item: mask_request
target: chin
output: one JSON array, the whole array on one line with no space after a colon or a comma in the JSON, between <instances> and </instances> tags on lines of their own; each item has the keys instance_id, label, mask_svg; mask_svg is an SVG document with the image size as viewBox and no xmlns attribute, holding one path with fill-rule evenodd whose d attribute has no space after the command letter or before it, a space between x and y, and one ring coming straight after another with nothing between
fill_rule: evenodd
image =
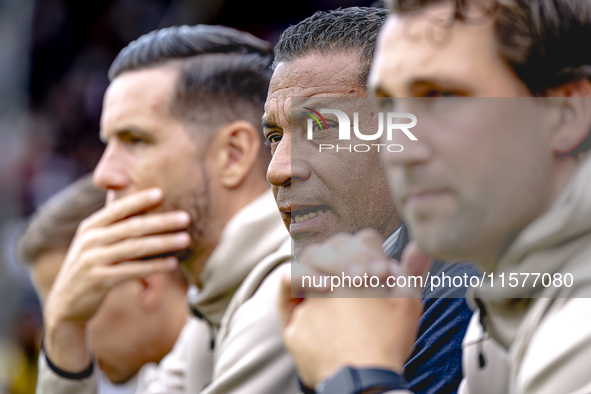
<instances>
[{"instance_id":1,"label":"chin","mask_svg":"<svg viewBox=\"0 0 591 394\"><path fill-rule=\"evenodd\" d=\"M431 224L430 226L422 225L411 226L412 239L415 240L421 252L433 258L444 261L459 260L465 261L473 259L474 255L473 244L473 233L479 229L471 227L469 233L456 229L452 225L440 226Z\"/></svg>"},{"instance_id":2,"label":"chin","mask_svg":"<svg viewBox=\"0 0 591 394\"><path fill-rule=\"evenodd\" d=\"M329 235L322 233L318 233L310 234L302 233L292 237L293 243L293 252L296 260L309 246L316 244L323 243L329 239L333 235Z\"/></svg>"},{"instance_id":3,"label":"chin","mask_svg":"<svg viewBox=\"0 0 591 394\"><path fill-rule=\"evenodd\" d=\"M124 384L129 381L129 380L135 376L135 374L130 375L127 373L122 372L124 371L109 371L111 372L104 371L106 376L109 380L110 381L115 384Z\"/></svg>"},{"instance_id":4,"label":"chin","mask_svg":"<svg viewBox=\"0 0 591 394\"><path fill-rule=\"evenodd\" d=\"M413 220L413 218L409 218L407 224L410 230L411 239L415 241L421 252L436 259L449 260L456 258L450 256L454 255L453 251L454 247L449 247L451 246L447 239L450 232L449 226L441 226L431 221L429 222L417 220Z\"/></svg>"},{"instance_id":5,"label":"chin","mask_svg":"<svg viewBox=\"0 0 591 394\"><path fill-rule=\"evenodd\" d=\"M97 359L97 363L99 367L109 381L115 384L123 384L130 380L136 374L130 374L130 372L116 367L104 362L104 360Z\"/></svg>"}]
</instances>

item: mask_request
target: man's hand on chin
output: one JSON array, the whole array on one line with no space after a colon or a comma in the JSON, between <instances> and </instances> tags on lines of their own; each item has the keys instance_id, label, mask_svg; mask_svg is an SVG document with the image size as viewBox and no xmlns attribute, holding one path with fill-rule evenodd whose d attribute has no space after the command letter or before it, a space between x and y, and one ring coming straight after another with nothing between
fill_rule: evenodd
<instances>
[{"instance_id":1,"label":"man's hand on chin","mask_svg":"<svg viewBox=\"0 0 591 394\"><path fill-rule=\"evenodd\" d=\"M286 346L294 358L300 378L306 386L312 388L345 367L385 369L400 373L409 356L417 334L419 319L423 311L420 293L406 290L401 293L399 289L378 287L382 298L331 298L330 289L298 288L298 294L310 294L316 290L315 298L292 299L292 278L287 274L283 279L279 303ZM318 275L340 275L344 272L371 272L382 279L390 275L422 275L430 264L430 259L420 253L414 244L408 244L400 265L386 257L381 249L381 237L373 231L365 230L355 235L337 235L323 245L309 248L294 267L298 270L292 274L299 278L305 274ZM352 297L357 289L349 289L346 295ZM359 296L368 295L364 290L360 290Z\"/></svg>"},{"instance_id":2,"label":"man's hand on chin","mask_svg":"<svg viewBox=\"0 0 591 394\"><path fill-rule=\"evenodd\" d=\"M123 281L140 278L158 272L171 271L179 265L176 257L157 258L146 260L137 259L181 250L188 247L191 241L188 233L184 231L190 224L190 216L184 211L138 214L161 204L164 196L160 189L147 189L121 198L115 201L108 201L105 207L82 222L70 246L65 260L47 298L44 310L45 335L44 342L45 353L54 366L69 373L78 373L87 369L91 362L86 343L86 325L99 308L109 290Z\"/></svg>"}]
</instances>

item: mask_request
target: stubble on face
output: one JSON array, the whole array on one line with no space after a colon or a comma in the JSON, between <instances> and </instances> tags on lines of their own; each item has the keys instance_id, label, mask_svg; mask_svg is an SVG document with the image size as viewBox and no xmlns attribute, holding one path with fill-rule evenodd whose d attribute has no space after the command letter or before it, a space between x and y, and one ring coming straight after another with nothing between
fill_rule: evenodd
<instances>
[{"instance_id":1,"label":"stubble on face","mask_svg":"<svg viewBox=\"0 0 591 394\"><path fill-rule=\"evenodd\" d=\"M204 243L207 226L210 220L210 208L211 204L210 187L210 182L206 167L205 160L201 159L201 164L194 170L200 172L200 181L199 186L192 189L188 198L179 197L176 201L170 201L170 210L184 210L188 212L191 218L191 224L187 230L191 236L192 241L189 247L181 251L174 253L180 263L190 268L195 258L204 248L207 249Z\"/></svg>"},{"instance_id":2,"label":"stubble on face","mask_svg":"<svg viewBox=\"0 0 591 394\"><path fill-rule=\"evenodd\" d=\"M323 242L338 232L355 233L364 228L374 228L387 238L401 223L390 193L386 177L377 153L319 153L318 148L312 149L310 144L294 126L293 98L298 97L325 102L338 101L340 97L367 100L365 88L359 85L359 76L362 66L353 52L327 55L310 55L292 62L280 64L276 69L271 82L264 120L272 126L264 130L266 136L281 135L281 142L271 143L273 157L267 174L285 223L294 241L296 256L308 246L314 243ZM294 224L294 218L298 215L305 218L308 213L317 213L321 210L325 212L310 219L316 222L303 227L300 222ZM335 133L335 143L339 142Z\"/></svg>"},{"instance_id":3,"label":"stubble on face","mask_svg":"<svg viewBox=\"0 0 591 394\"><path fill-rule=\"evenodd\" d=\"M164 192L163 204L148 212L159 212L183 210L189 213L191 221L188 231L192 238L192 245L184 251L168 254L178 257L181 263L189 265L204 247L210 221L209 214L211 205L210 186L207 164L207 156L211 137L208 130L195 119L189 121L170 111L175 105L175 89L178 76L178 66L166 64L162 66L126 72L115 78L106 94L101 121L102 138L108 142L107 149L95 171L95 179L103 189L113 189L117 198L151 187L160 187Z\"/></svg>"}]
</instances>

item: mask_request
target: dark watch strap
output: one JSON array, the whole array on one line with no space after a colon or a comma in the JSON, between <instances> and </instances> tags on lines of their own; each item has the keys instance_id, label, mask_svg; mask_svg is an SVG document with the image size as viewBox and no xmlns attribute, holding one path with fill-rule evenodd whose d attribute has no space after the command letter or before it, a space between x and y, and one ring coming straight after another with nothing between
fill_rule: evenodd
<instances>
[{"instance_id":1,"label":"dark watch strap","mask_svg":"<svg viewBox=\"0 0 591 394\"><path fill-rule=\"evenodd\" d=\"M366 391L371 391L373 393L380 393L392 390L400 390L406 388L406 383L402 376L390 370L364 368L358 369L345 367L332 377L317 385L315 390L317 394L360 394Z\"/></svg>"},{"instance_id":2,"label":"dark watch strap","mask_svg":"<svg viewBox=\"0 0 591 394\"><path fill-rule=\"evenodd\" d=\"M78 380L84 379L90 377L94 370L94 364L92 361L89 366L86 370L79 373L72 373L64 371L54 365L47 356L48 355L44 354L46 362L51 370L59 376L67 379Z\"/></svg>"}]
</instances>

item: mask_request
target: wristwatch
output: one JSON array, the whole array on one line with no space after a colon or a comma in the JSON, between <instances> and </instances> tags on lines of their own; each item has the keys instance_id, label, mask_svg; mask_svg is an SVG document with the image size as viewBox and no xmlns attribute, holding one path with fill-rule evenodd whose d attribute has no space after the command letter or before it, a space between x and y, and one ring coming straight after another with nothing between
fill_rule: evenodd
<instances>
[{"instance_id":1,"label":"wristwatch","mask_svg":"<svg viewBox=\"0 0 591 394\"><path fill-rule=\"evenodd\" d=\"M365 392L378 393L382 393L391 390L398 390L406 388L406 383L401 375L389 370L364 368L356 369L357 368L344 367L331 377L324 381L318 384L315 388L316 394L360 394Z\"/></svg>"}]
</instances>

